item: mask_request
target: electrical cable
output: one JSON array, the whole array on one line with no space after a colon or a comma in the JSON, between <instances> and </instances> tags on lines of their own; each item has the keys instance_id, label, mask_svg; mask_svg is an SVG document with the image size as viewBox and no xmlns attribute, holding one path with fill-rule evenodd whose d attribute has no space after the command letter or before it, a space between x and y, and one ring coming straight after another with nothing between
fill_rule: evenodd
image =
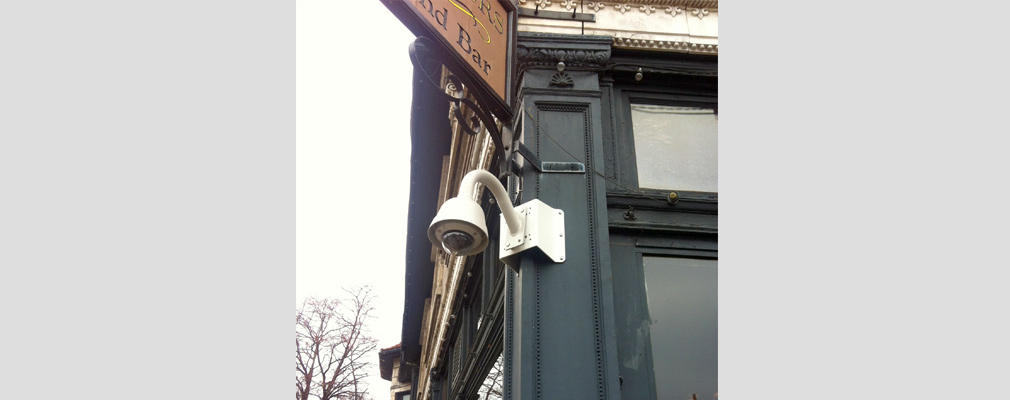
<instances>
[{"instance_id":1,"label":"electrical cable","mask_svg":"<svg viewBox=\"0 0 1010 400\"><path fill-rule=\"evenodd\" d=\"M639 189L635 189L629 188L615 181L589 165L585 167L593 172L593 173L620 188L644 198L663 202L668 204L668 200L666 197L660 198L653 194L647 193ZM556 140L554 138L548 131L543 128L530 112L529 110L523 109L522 111L532 120L538 132L542 133L545 136L551 141L555 143L559 148L576 162L582 162Z\"/></svg>"}]
</instances>

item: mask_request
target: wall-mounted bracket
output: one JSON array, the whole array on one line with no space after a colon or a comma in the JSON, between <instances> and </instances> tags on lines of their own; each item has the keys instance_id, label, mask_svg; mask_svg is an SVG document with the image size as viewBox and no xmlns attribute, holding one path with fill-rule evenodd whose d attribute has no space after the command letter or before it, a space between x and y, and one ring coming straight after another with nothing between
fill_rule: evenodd
<instances>
[{"instance_id":1,"label":"wall-mounted bracket","mask_svg":"<svg viewBox=\"0 0 1010 400\"><path fill-rule=\"evenodd\" d=\"M451 114L465 133L472 135L477 135L486 129L494 144L494 150L499 160L499 170L506 171L508 166L504 143L502 130L498 129L494 113L484 108L477 102L465 96L464 87L476 88L473 93L479 95L481 91L478 86L470 83L464 75L449 74L445 79L456 88L454 95L446 94L444 88L436 81L441 75L442 61L449 57L434 41L420 35L408 48L408 53L413 66L421 71L441 99L447 101L451 104ZM470 111L471 115L467 117L462 111L464 106ZM507 120L501 120L506 130L511 122Z\"/></svg>"},{"instance_id":2,"label":"wall-mounted bracket","mask_svg":"<svg viewBox=\"0 0 1010 400\"><path fill-rule=\"evenodd\" d=\"M510 235L504 216L500 216L500 248L499 257L507 265L518 272L519 266L519 253L529 249L536 248L542 253L556 263L562 263L566 260L565 241L564 214L563 210L553 208L539 200L535 199L516 207L516 211L522 221L522 228L514 235Z\"/></svg>"}]
</instances>

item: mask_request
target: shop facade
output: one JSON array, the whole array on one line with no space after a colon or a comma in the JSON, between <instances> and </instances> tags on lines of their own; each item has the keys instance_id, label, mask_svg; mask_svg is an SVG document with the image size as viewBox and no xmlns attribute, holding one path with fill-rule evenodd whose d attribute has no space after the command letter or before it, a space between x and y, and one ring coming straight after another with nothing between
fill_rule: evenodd
<instances>
[{"instance_id":1,"label":"shop facade","mask_svg":"<svg viewBox=\"0 0 1010 400\"><path fill-rule=\"evenodd\" d=\"M397 374L410 383L410 399L554 399L577 398L620 399L713 399L718 397L718 82L717 1L665 1L593 2L516 0L505 4L516 30L509 61L513 77L508 113L494 112L478 88L454 77L453 63L436 64L412 50L415 64L411 125L412 147L404 314ZM489 243L482 253L460 257L431 242L426 233L441 204L457 195L464 175L480 168L499 178L513 207L535 199L563 212L564 259L560 262L536 248L518 253L508 265L502 261L501 202L481 185L462 193L481 204ZM472 99L467 102L446 101L446 97Z\"/></svg>"}]
</instances>

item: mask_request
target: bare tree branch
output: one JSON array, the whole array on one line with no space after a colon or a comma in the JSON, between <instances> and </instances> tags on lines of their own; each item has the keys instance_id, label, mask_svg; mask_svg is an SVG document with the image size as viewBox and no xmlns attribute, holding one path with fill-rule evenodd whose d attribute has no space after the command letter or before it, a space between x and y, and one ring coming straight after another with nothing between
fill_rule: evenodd
<instances>
[{"instance_id":1,"label":"bare tree branch","mask_svg":"<svg viewBox=\"0 0 1010 400\"><path fill-rule=\"evenodd\" d=\"M503 398L503 358L501 354L499 356L486 377L478 391L478 396L483 400L499 400Z\"/></svg>"},{"instance_id":2,"label":"bare tree branch","mask_svg":"<svg viewBox=\"0 0 1010 400\"><path fill-rule=\"evenodd\" d=\"M368 333L366 324L374 311L372 289L368 286L345 289L345 297L340 299L307 298L296 312L296 400L308 400L309 396L322 400L356 400L365 398L367 390L366 378L373 364L368 361L377 347L377 341Z\"/></svg>"}]
</instances>

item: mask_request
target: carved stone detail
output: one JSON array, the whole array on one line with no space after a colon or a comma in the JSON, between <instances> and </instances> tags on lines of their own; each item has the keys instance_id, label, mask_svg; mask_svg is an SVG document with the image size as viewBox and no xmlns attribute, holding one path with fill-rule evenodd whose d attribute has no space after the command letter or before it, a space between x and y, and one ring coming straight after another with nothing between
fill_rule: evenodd
<instances>
[{"instance_id":1,"label":"carved stone detail","mask_svg":"<svg viewBox=\"0 0 1010 400\"><path fill-rule=\"evenodd\" d=\"M718 45L714 44L703 44L684 42L649 40L629 38L615 37L612 44L616 47L642 49L665 50L703 54L718 54Z\"/></svg>"},{"instance_id":2,"label":"carved stone detail","mask_svg":"<svg viewBox=\"0 0 1010 400\"><path fill-rule=\"evenodd\" d=\"M585 12L591 13L596 12L597 22L582 27L583 34L597 35L610 37L615 47L636 49L668 51L713 55L718 54L718 0L614 0L610 1L587 1L583 4L589 6ZM551 32L557 34L571 34L579 31L568 25L546 21L533 22L520 20L519 25L520 31L533 32ZM564 9L564 5L578 4L570 0L556 0L554 4L555 9ZM632 27L622 22L627 18L635 18L642 21L641 25ZM696 21L693 17L704 19L706 21ZM676 20L676 24L671 24L670 20Z\"/></svg>"},{"instance_id":3,"label":"carved stone detail","mask_svg":"<svg viewBox=\"0 0 1010 400\"><path fill-rule=\"evenodd\" d=\"M718 0L620 0L620 2L611 2L615 9L624 13L637 9L650 16L657 8L667 10L667 14L676 15L680 12L671 12L671 9L676 10L686 8L697 10L704 10L693 14L702 18L712 11L718 10ZM518 0L519 6L536 6L540 9L561 8L569 11L580 6L579 0L563 0L559 2L547 0ZM607 2L597 1L590 1L585 3L586 7L597 13L608 6Z\"/></svg>"},{"instance_id":4,"label":"carved stone detail","mask_svg":"<svg viewBox=\"0 0 1010 400\"><path fill-rule=\"evenodd\" d=\"M704 8L699 8L701 9L696 9L692 10L692 14L696 16L700 19L702 19L709 14L708 10Z\"/></svg>"},{"instance_id":5,"label":"carved stone detail","mask_svg":"<svg viewBox=\"0 0 1010 400\"><path fill-rule=\"evenodd\" d=\"M610 57L610 50L603 50L593 51L562 49L530 48L522 45L518 45L516 53L520 65L528 67L544 66L553 68L559 60L565 62L567 66L575 68L586 68L601 69Z\"/></svg>"},{"instance_id":6,"label":"carved stone detail","mask_svg":"<svg viewBox=\"0 0 1010 400\"><path fill-rule=\"evenodd\" d=\"M532 0L534 1L526 0L518 0L518 5L525 5L530 2L531 4L537 6L542 9L546 9L553 3L549 0ZM570 0L573 2L576 0ZM564 0L567 1L569 0Z\"/></svg>"},{"instance_id":7,"label":"carved stone detail","mask_svg":"<svg viewBox=\"0 0 1010 400\"><path fill-rule=\"evenodd\" d=\"M537 68L556 68L559 61L563 62L566 68L598 70L604 69L611 56L611 38L604 36L582 36L573 41L573 37L567 35L545 34L521 33L516 48L516 57L520 69Z\"/></svg>"},{"instance_id":8,"label":"carved stone detail","mask_svg":"<svg viewBox=\"0 0 1010 400\"><path fill-rule=\"evenodd\" d=\"M563 71L559 71L552 76L549 83L549 86L564 87L574 87L574 80L570 75Z\"/></svg>"}]
</instances>

